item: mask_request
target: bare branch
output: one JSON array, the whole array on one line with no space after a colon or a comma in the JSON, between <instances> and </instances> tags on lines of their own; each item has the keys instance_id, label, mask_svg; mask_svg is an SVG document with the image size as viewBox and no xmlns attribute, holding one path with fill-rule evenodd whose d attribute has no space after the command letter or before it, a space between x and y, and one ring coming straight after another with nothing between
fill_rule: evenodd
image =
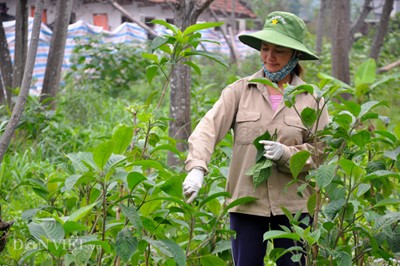
<instances>
[{"instance_id":1,"label":"bare branch","mask_svg":"<svg viewBox=\"0 0 400 266\"><path fill-rule=\"evenodd\" d=\"M21 89L15 106L9 122L6 127L5 131L0 140L0 165L2 161L16 129L23 112L27 97L28 96L33 74L33 72L39 41L39 37L41 25L41 20L44 3L44 0L36 0L35 7L35 11L30 43L28 53L27 63L24 72Z\"/></svg>"},{"instance_id":2,"label":"bare branch","mask_svg":"<svg viewBox=\"0 0 400 266\"><path fill-rule=\"evenodd\" d=\"M378 69L377 72L380 73L386 72L396 67L400 66L400 60L398 60L396 61Z\"/></svg>"},{"instance_id":3,"label":"bare branch","mask_svg":"<svg viewBox=\"0 0 400 266\"><path fill-rule=\"evenodd\" d=\"M133 22L137 24L149 34L151 39L155 38L157 35L157 34L153 29L149 27L144 23L141 22L136 19L124 8L116 2L113 0L106 0L111 4L125 16L127 17Z\"/></svg>"}]
</instances>

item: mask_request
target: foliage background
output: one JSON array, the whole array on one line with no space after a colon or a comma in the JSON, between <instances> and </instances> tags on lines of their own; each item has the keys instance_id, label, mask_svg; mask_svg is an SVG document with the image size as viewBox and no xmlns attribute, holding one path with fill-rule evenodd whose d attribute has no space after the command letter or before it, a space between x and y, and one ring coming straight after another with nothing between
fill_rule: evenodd
<instances>
[{"instance_id":1,"label":"foliage background","mask_svg":"<svg viewBox=\"0 0 400 266\"><path fill-rule=\"evenodd\" d=\"M41 225L48 230L46 222L51 218L62 224L56 217L67 216L90 205L103 195L108 205L96 206L92 213L88 211L79 213L80 218L64 239L71 239L90 235L87 223L99 218L101 210L107 209L106 220L97 224L96 231L99 242L92 242L78 257L88 264L96 264L99 257L107 264L115 262L115 254L119 254L120 258L129 257L130 265L173 265L182 260L182 253L189 265L220 265L231 264L228 240L232 233L229 228L223 199L227 196L223 191L231 150L232 138L229 134L218 146L211 162L211 172L196 206L186 206L180 192L180 184L186 174L180 169L171 169L165 165L166 153L174 150L174 140L167 137L165 123L168 119L168 98L159 110L152 109L160 96L163 83L162 77L156 76L150 85L146 79L146 66L150 63L141 57L142 52L123 45L118 46L96 45L96 39L92 44L79 46L74 69L65 76L63 88L58 97L56 111L47 110L40 105L37 98L31 96L22 120L0 170L0 202L3 220L15 220L8 238L8 244L0 259L0 264L13 265L20 263L51 265L69 262L79 263L70 256L78 254L71 243L61 249L51 246L58 239L42 240L36 238L29 224ZM126 176L109 183L110 187L102 191L101 174L87 166L83 173L88 179L68 190L64 189L66 180L79 170L70 160L72 154L79 156L88 153L94 154L102 144L112 139L117 129L124 126L133 128L133 141L126 156L142 162L140 166L129 164L124 170L146 178L134 184L129 183ZM194 59L201 67L201 75L193 74L192 101L192 120L194 126L211 107L224 87L240 77L253 73L259 66L259 57L255 55L244 59L239 66L232 65L229 71L214 62L199 58ZM371 99L387 102L388 107L379 108L379 113L390 117L389 130L393 130L399 124L399 87L398 78L392 78L396 70L379 75L380 79L390 78L388 82L368 88L356 101L364 102ZM382 66L399 58L400 51L396 49L399 32L399 16L392 23L377 66ZM329 46L325 46L320 65L305 63L304 79L310 83L319 83L318 72L330 73ZM369 44L366 38L360 38L354 45L351 56L351 71L355 71L367 58ZM137 251L134 255L125 250L118 250L117 238ZM119 198L126 200L126 211L121 214ZM183 252L178 249L166 239L182 243ZM165 199L154 204L146 197L152 196ZM372 126L384 129L385 123L377 121ZM137 215L139 208L142 225L138 225ZM102 231L101 226L107 223L113 225ZM312 47L313 36L308 36L309 47ZM85 63L83 55L90 57L92 61ZM3 115L2 130L8 118ZM398 205L393 205L391 210L398 211ZM129 237L118 236L119 232L125 233ZM184 160L185 154L176 154ZM399 191L398 182L393 184ZM138 209L128 209L136 205ZM129 242L134 238L138 242Z\"/></svg>"}]
</instances>

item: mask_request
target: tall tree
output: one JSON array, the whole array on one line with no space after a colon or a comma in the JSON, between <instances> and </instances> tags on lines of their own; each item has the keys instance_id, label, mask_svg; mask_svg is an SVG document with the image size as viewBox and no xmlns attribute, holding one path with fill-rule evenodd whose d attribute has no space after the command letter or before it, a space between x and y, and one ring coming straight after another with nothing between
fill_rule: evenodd
<instances>
[{"instance_id":1,"label":"tall tree","mask_svg":"<svg viewBox=\"0 0 400 266\"><path fill-rule=\"evenodd\" d=\"M2 79L2 85L0 95L0 104L6 104L10 107L11 100L12 78L12 64L9 50L4 28L3 26L3 22L0 18L0 71ZM4 88L6 92L4 95Z\"/></svg>"},{"instance_id":2,"label":"tall tree","mask_svg":"<svg viewBox=\"0 0 400 266\"><path fill-rule=\"evenodd\" d=\"M54 108L54 99L57 93L61 77L62 65L68 31L68 27L72 10L73 0L58 0L56 7L56 17L52 35L46 68L43 84L42 92L40 100L43 103L50 105ZM52 99L49 101L44 101L49 98Z\"/></svg>"},{"instance_id":3,"label":"tall tree","mask_svg":"<svg viewBox=\"0 0 400 266\"><path fill-rule=\"evenodd\" d=\"M15 40L14 55L13 78L12 88L20 87L22 80L23 76L23 72L26 60L27 54L28 27L28 0L19 0L17 3L16 13Z\"/></svg>"},{"instance_id":4,"label":"tall tree","mask_svg":"<svg viewBox=\"0 0 400 266\"><path fill-rule=\"evenodd\" d=\"M172 76L170 89L170 115L169 136L170 136L178 140L177 146L178 150L182 151L187 150L187 140L191 132L191 109L190 98L191 76L190 68L181 61L175 68ZM179 0L175 2L174 15L174 19L175 25L183 31L187 27L196 23L199 16L214 0ZM168 163L171 165L177 165L181 162L170 153L168 157Z\"/></svg>"},{"instance_id":5,"label":"tall tree","mask_svg":"<svg viewBox=\"0 0 400 266\"><path fill-rule=\"evenodd\" d=\"M2 161L16 129L23 112L28 94L29 94L30 85L32 80L33 73L39 40L42 13L44 4L44 0L36 0L35 7L35 11L33 24L26 65L24 71L22 83L19 95L15 106L12 113L11 118L7 125L3 134L0 140L0 165Z\"/></svg>"},{"instance_id":6,"label":"tall tree","mask_svg":"<svg viewBox=\"0 0 400 266\"><path fill-rule=\"evenodd\" d=\"M325 18L328 11L328 0L320 0L320 8L318 14L318 19L316 35L316 52L319 56L322 52L323 38L324 34Z\"/></svg>"},{"instance_id":7,"label":"tall tree","mask_svg":"<svg viewBox=\"0 0 400 266\"><path fill-rule=\"evenodd\" d=\"M332 42L332 76L346 83L350 84L349 63L349 48L348 41L349 43L350 25L350 1L346 0L337 0L332 3Z\"/></svg>"},{"instance_id":8,"label":"tall tree","mask_svg":"<svg viewBox=\"0 0 400 266\"><path fill-rule=\"evenodd\" d=\"M385 0L378 28L375 34L371 49L369 56L371 58L375 59L375 61L379 61L378 60L379 53L384 41L385 36L387 32L390 18L390 15L393 9L394 1L395 0Z\"/></svg>"}]
</instances>

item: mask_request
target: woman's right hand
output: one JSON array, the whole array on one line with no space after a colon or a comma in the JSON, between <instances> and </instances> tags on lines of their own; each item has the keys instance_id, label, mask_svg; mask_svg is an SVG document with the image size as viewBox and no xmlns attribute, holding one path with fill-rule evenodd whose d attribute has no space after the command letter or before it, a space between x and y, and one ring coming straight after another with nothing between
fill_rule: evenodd
<instances>
[{"instance_id":1,"label":"woman's right hand","mask_svg":"<svg viewBox=\"0 0 400 266\"><path fill-rule=\"evenodd\" d=\"M197 168L193 168L188 174L185 179L182 185L183 188L183 192L186 197L190 197L186 200L187 203L191 203L197 196L199 191L202 186L202 185L204 178L205 171L201 169Z\"/></svg>"}]
</instances>

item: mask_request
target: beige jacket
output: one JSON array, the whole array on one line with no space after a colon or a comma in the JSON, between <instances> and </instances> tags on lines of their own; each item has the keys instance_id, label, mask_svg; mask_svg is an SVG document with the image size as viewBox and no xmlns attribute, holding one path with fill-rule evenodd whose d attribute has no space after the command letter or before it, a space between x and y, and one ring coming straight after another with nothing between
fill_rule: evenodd
<instances>
[{"instance_id":1,"label":"beige jacket","mask_svg":"<svg viewBox=\"0 0 400 266\"><path fill-rule=\"evenodd\" d=\"M282 101L275 112L272 110L267 89L261 83L249 83L249 80L262 77L262 70L253 75L239 80L224 89L219 99L198 124L189 139L189 151L185 169L188 171L195 167L202 167L208 171L207 167L215 146L232 128L234 133L234 141L233 152L230 165L226 189L232 196L226 203L228 204L236 199L247 196L257 197L256 201L234 207L229 211L264 216L277 215L283 214L281 207L284 207L293 213L298 211L307 212L306 204L312 190L305 190L302 197L298 196L297 188L301 185L299 181L287 188L287 184L293 180L289 167L289 160L292 155L301 150L313 151L313 143L307 143L308 134L294 108L287 108ZM253 143L254 139L264 133L267 129L271 135L277 130L277 141L286 145L283 156L273 167L271 175L267 181L254 190L252 178L244 173L254 165L257 151ZM300 113L305 107L316 108L316 102L310 94L304 93L296 96L296 106ZM304 178L307 170L315 168L315 163L311 156L299 177ZM325 108L318 127L323 128L328 122L328 113ZM296 75L292 80L291 84L296 86L305 83Z\"/></svg>"}]
</instances>

